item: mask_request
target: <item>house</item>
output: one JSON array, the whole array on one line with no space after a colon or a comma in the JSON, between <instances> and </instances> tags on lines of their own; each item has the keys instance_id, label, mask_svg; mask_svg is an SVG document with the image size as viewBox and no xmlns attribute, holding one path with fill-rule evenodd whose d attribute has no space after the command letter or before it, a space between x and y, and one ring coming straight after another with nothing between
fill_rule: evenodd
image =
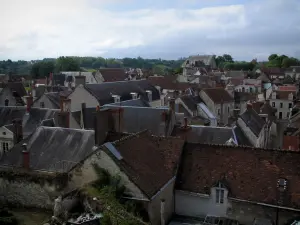
<instances>
[{"instance_id":1,"label":"house","mask_svg":"<svg viewBox=\"0 0 300 225\"><path fill-rule=\"evenodd\" d=\"M254 149L250 147L187 143L183 150L181 163L179 170L175 188L175 213L182 216L194 218L199 218L203 221L205 217L212 216L210 221L217 220L234 220L239 222L234 224L253 224L254 219L263 219L266 221L260 224L275 224L282 225L295 216L299 216L299 209L300 199L298 195L299 175L298 173L300 156L299 152L285 151L270 149Z\"/></svg>"},{"instance_id":2,"label":"house","mask_svg":"<svg viewBox=\"0 0 300 225\"><path fill-rule=\"evenodd\" d=\"M0 74L0 83L7 83L9 81L9 77L8 74Z\"/></svg>"},{"instance_id":3,"label":"house","mask_svg":"<svg viewBox=\"0 0 300 225\"><path fill-rule=\"evenodd\" d=\"M20 82L10 82L6 83L0 84L0 105L13 106L17 106L24 105L24 98L27 94L27 93L22 83Z\"/></svg>"},{"instance_id":4,"label":"house","mask_svg":"<svg viewBox=\"0 0 300 225\"><path fill-rule=\"evenodd\" d=\"M268 114L258 114L253 108L253 104L249 103L248 102L246 111L242 113L239 117L237 121L237 126L240 127L244 134L254 147L266 147L270 146L272 142L271 139L271 133L275 131L277 129L276 128L271 117L270 118Z\"/></svg>"},{"instance_id":5,"label":"house","mask_svg":"<svg viewBox=\"0 0 300 225\"><path fill-rule=\"evenodd\" d=\"M92 182L98 179L97 173L93 170L93 164L97 164L101 168L107 170L110 174L120 176L122 184L126 187L125 195L142 203L147 210L149 217L150 223L154 225L167 224L171 218L174 210L174 189L175 181L184 141L178 138L170 137L162 137L154 136L146 131L143 131L126 137L117 141L105 143L76 167L73 170L70 174L72 175L72 183L74 187L80 187L85 184ZM79 175L76 171L80 171Z\"/></svg>"},{"instance_id":6,"label":"house","mask_svg":"<svg viewBox=\"0 0 300 225\"><path fill-rule=\"evenodd\" d=\"M81 104L86 102L86 107L92 107L96 108L98 105L102 106L106 104L115 103L132 99L142 98L148 100L152 107L156 107L161 106L160 94L158 90L146 80L139 80L137 81L128 81L110 82L106 82L99 84L88 84L84 86L80 85L74 89L74 90L68 97L71 101L71 111L76 111L81 110Z\"/></svg>"},{"instance_id":7,"label":"house","mask_svg":"<svg viewBox=\"0 0 300 225\"><path fill-rule=\"evenodd\" d=\"M232 115L232 111L234 108L234 98L223 88L208 88L201 90L199 94L200 97L204 102L210 111L215 115L218 120L218 122L224 124L228 124L229 120L229 119Z\"/></svg>"},{"instance_id":8,"label":"house","mask_svg":"<svg viewBox=\"0 0 300 225\"><path fill-rule=\"evenodd\" d=\"M260 75L263 74L265 75L271 80L279 79L280 80L284 79L285 75L285 73L284 69L276 67L272 67L266 68L267 67L263 67L261 68L256 70L255 72Z\"/></svg>"},{"instance_id":9,"label":"house","mask_svg":"<svg viewBox=\"0 0 300 225\"><path fill-rule=\"evenodd\" d=\"M240 92L260 93L262 92L262 81L257 79L243 79L241 83L241 84L235 86L235 91Z\"/></svg>"},{"instance_id":10,"label":"house","mask_svg":"<svg viewBox=\"0 0 300 225\"><path fill-rule=\"evenodd\" d=\"M124 81L128 79L129 75L126 74L124 69L120 68L102 68L98 70L95 75L95 79L97 80L97 83L109 82Z\"/></svg>"},{"instance_id":11,"label":"house","mask_svg":"<svg viewBox=\"0 0 300 225\"><path fill-rule=\"evenodd\" d=\"M176 108L177 106L176 112L182 113L193 122L199 122L203 124L208 124L211 126L217 126L217 120L213 113L208 109L199 96L187 95L183 95L175 100Z\"/></svg>"},{"instance_id":12,"label":"house","mask_svg":"<svg viewBox=\"0 0 300 225\"><path fill-rule=\"evenodd\" d=\"M278 119L283 119L285 120L289 118L293 107L293 101L294 101L296 96L296 92L294 91L287 91L273 90L269 99L270 99L271 106L277 109L277 111L276 115Z\"/></svg>"},{"instance_id":13,"label":"house","mask_svg":"<svg viewBox=\"0 0 300 225\"><path fill-rule=\"evenodd\" d=\"M43 85L36 85L32 87L31 92L32 95L35 101L38 97L39 99L44 93L51 92L61 92L68 91L68 88L63 86L57 85L59 86L51 86L47 85L49 86Z\"/></svg>"},{"instance_id":14,"label":"house","mask_svg":"<svg viewBox=\"0 0 300 225\"><path fill-rule=\"evenodd\" d=\"M295 79L298 80L299 80L300 76L300 66L292 66L288 68L285 70L285 76L290 76L290 77Z\"/></svg>"},{"instance_id":15,"label":"house","mask_svg":"<svg viewBox=\"0 0 300 225\"><path fill-rule=\"evenodd\" d=\"M241 77L246 78L246 74L247 75L244 71L235 71L229 70L231 71L226 71L224 74L225 77L230 78L239 78Z\"/></svg>"},{"instance_id":16,"label":"house","mask_svg":"<svg viewBox=\"0 0 300 225\"><path fill-rule=\"evenodd\" d=\"M72 92L67 90L66 91L56 92L47 92L45 93L34 101L33 103L33 107L45 108L52 109L60 109L60 99L63 98L67 98L67 96Z\"/></svg>"},{"instance_id":17,"label":"house","mask_svg":"<svg viewBox=\"0 0 300 225\"><path fill-rule=\"evenodd\" d=\"M48 127L42 126L37 128L33 134L27 138L23 139L11 149L1 154L0 163L1 176L0 177L1 182L0 197L1 202L6 202L13 205L46 209L52 209L54 199L61 194L62 190L68 186L68 173L76 165L94 151L94 131L72 129L56 127Z\"/></svg>"},{"instance_id":18,"label":"house","mask_svg":"<svg viewBox=\"0 0 300 225\"><path fill-rule=\"evenodd\" d=\"M67 87L69 87L69 85L74 88L75 87L83 83L83 85L86 84L96 84L98 83L92 72L71 71L64 71L60 73L65 76L64 86Z\"/></svg>"}]
</instances>

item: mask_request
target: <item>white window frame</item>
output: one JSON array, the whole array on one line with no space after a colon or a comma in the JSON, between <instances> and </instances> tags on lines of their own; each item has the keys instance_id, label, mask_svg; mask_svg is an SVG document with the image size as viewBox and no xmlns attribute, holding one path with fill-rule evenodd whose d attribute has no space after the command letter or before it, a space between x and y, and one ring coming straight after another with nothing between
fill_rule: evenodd
<instances>
[{"instance_id":1,"label":"white window frame","mask_svg":"<svg viewBox=\"0 0 300 225\"><path fill-rule=\"evenodd\" d=\"M7 142L2 142L1 145L3 152L7 152L9 149L9 143Z\"/></svg>"},{"instance_id":2,"label":"white window frame","mask_svg":"<svg viewBox=\"0 0 300 225\"><path fill-rule=\"evenodd\" d=\"M226 190L220 182L216 188L215 187L216 200L216 204L224 204L225 200L225 190Z\"/></svg>"}]
</instances>

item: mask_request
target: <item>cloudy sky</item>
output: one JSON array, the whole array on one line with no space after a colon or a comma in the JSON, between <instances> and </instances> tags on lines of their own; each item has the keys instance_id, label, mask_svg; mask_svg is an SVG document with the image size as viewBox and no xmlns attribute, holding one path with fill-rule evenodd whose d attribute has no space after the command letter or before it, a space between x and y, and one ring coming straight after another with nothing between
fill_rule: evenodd
<instances>
[{"instance_id":1,"label":"cloudy sky","mask_svg":"<svg viewBox=\"0 0 300 225\"><path fill-rule=\"evenodd\" d=\"M116 57L135 57L177 59L175 58L196 54L217 54L229 53L237 60L257 58L262 60L272 53L277 53L300 57L300 0L50 0L0 0L0 59L23 59L27 60L66 55Z\"/></svg>"}]
</instances>

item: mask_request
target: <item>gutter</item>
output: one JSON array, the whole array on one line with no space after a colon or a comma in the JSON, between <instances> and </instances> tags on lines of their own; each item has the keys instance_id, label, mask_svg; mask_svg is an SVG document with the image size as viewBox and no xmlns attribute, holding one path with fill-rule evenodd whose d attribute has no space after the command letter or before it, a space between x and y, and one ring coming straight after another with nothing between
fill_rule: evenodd
<instances>
[{"instance_id":1,"label":"gutter","mask_svg":"<svg viewBox=\"0 0 300 225\"><path fill-rule=\"evenodd\" d=\"M164 190L170 183L176 179L176 176L175 176L169 180L156 194L152 196L150 200L152 200Z\"/></svg>"}]
</instances>

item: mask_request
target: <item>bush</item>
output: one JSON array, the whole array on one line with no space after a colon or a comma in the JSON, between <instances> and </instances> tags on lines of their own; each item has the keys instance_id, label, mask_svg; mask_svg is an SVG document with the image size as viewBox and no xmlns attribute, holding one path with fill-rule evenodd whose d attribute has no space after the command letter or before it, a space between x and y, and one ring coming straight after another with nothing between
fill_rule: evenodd
<instances>
[{"instance_id":1,"label":"bush","mask_svg":"<svg viewBox=\"0 0 300 225\"><path fill-rule=\"evenodd\" d=\"M0 224L3 225L17 225L19 224L17 220L14 215L6 210L1 210L0 213Z\"/></svg>"}]
</instances>

